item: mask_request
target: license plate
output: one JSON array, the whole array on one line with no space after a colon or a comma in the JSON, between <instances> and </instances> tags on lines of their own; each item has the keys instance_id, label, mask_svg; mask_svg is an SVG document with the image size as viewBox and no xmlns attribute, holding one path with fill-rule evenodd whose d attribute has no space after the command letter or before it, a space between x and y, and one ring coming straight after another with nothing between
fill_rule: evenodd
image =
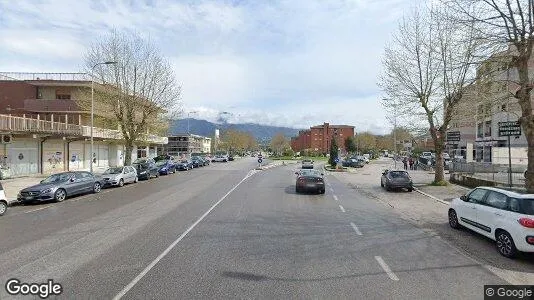
<instances>
[{"instance_id":1,"label":"license plate","mask_svg":"<svg viewBox=\"0 0 534 300\"><path fill-rule=\"evenodd\" d=\"M307 184L307 187L315 187L315 184Z\"/></svg>"},{"instance_id":2,"label":"license plate","mask_svg":"<svg viewBox=\"0 0 534 300\"><path fill-rule=\"evenodd\" d=\"M23 198L26 200L31 200L34 198L30 196L27 196Z\"/></svg>"}]
</instances>

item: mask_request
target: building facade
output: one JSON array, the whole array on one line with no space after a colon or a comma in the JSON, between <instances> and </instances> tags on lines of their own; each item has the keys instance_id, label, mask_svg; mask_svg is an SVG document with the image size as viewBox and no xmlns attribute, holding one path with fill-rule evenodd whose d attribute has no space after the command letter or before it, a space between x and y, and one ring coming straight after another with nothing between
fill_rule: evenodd
<instances>
[{"instance_id":1,"label":"building facade","mask_svg":"<svg viewBox=\"0 0 534 300\"><path fill-rule=\"evenodd\" d=\"M350 136L354 136L354 126L344 125L330 125L328 122L321 125L314 126L307 130L301 130L298 136L291 139L291 146L294 151L301 151L305 150L316 151L324 154L328 153L331 145L332 139L336 139L336 143L341 151L345 151L345 139Z\"/></svg>"},{"instance_id":2,"label":"building facade","mask_svg":"<svg viewBox=\"0 0 534 300\"><path fill-rule=\"evenodd\" d=\"M197 154L200 153L211 154L211 138L206 137L197 135L189 134L178 134L180 135L168 136L168 143L163 147L163 151L169 155L176 157L190 157L193 153Z\"/></svg>"},{"instance_id":3,"label":"building facade","mask_svg":"<svg viewBox=\"0 0 534 300\"><path fill-rule=\"evenodd\" d=\"M490 162L500 164L508 164L508 137L499 136L499 122L518 121L521 111L517 99L512 96L520 88L513 82L518 80L517 70L504 68L503 57L510 54L511 49L506 52L496 54L485 62L478 70L478 77L483 79L465 90L464 96L458 106L457 112L453 117L450 123L450 127L447 132L447 142L446 151L452 156L461 157L470 162ZM527 152L528 146L525 135L522 131L521 134L510 138L511 158L513 164L527 164ZM529 64L534 72L534 61L531 60Z\"/></svg>"},{"instance_id":4,"label":"building facade","mask_svg":"<svg viewBox=\"0 0 534 300\"><path fill-rule=\"evenodd\" d=\"M121 131L106 125L107 116L95 115L95 126L93 130L93 153L91 153L91 127L90 110L84 109L76 101L91 88L91 83L86 74L76 73L0 73L0 167L12 176L19 176L51 173L72 170L89 170L91 157L95 168L124 165L125 149ZM134 147L132 154L132 161L140 156L156 156L166 142L167 138L147 133Z\"/></svg>"}]
</instances>

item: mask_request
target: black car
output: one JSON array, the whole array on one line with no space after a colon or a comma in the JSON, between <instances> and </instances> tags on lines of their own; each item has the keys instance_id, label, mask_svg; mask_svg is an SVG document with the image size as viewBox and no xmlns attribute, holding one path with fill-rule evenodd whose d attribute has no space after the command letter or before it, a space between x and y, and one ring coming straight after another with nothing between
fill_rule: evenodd
<instances>
[{"instance_id":1,"label":"black car","mask_svg":"<svg viewBox=\"0 0 534 300\"><path fill-rule=\"evenodd\" d=\"M71 172L64 172L51 175L36 185L25 188L20 191L17 197L18 203L29 203L53 200L57 202L60 202L71 196L90 192L99 193L104 185L103 178L96 176L89 172L81 171L75 171Z\"/></svg>"},{"instance_id":2,"label":"black car","mask_svg":"<svg viewBox=\"0 0 534 300\"><path fill-rule=\"evenodd\" d=\"M194 157L192 157L191 160L193 164L193 167L196 168L201 167L205 165L204 161L200 158L196 156Z\"/></svg>"},{"instance_id":3,"label":"black car","mask_svg":"<svg viewBox=\"0 0 534 300\"><path fill-rule=\"evenodd\" d=\"M228 157L228 161L234 161L234 156L233 155L229 155Z\"/></svg>"},{"instance_id":4,"label":"black car","mask_svg":"<svg viewBox=\"0 0 534 300\"><path fill-rule=\"evenodd\" d=\"M359 159L354 158L350 158L343 161L342 162L342 166L345 167L349 167L360 168L364 167L365 163L364 161Z\"/></svg>"},{"instance_id":5,"label":"black car","mask_svg":"<svg viewBox=\"0 0 534 300\"><path fill-rule=\"evenodd\" d=\"M139 180L140 179L149 179L152 177L159 177L159 168L156 164L154 160L149 158L138 158L133 162L132 166L136 168Z\"/></svg>"},{"instance_id":6,"label":"black car","mask_svg":"<svg viewBox=\"0 0 534 300\"><path fill-rule=\"evenodd\" d=\"M297 176L296 183L296 187L295 189L297 193L308 191L313 191L324 195L325 191L324 174L317 170L309 169L303 169L295 173Z\"/></svg>"},{"instance_id":7,"label":"black car","mask_svg":"<svg viewBox=\"0 0 534 300\"><path fill-rule=\"evenodd\" d=\"M176 163L176 169L182 171L186 171L191 169L195 166L193 166L193 162L190 160L184 159Z\"/></svg>"},{"instance_id":8,"label":"black car","mask_svg":"<svg viewBox=\"0 0 534 300\"><path fill-rule=\"evenodd\" d=\"M413 190L413 183L411 178L407 172L403 170L386 170L382 173L381 180L381 187L384 187L386 190L390 191L394 189L406 189L410 192L414 191Z\"/></svg>"}]
</instances>

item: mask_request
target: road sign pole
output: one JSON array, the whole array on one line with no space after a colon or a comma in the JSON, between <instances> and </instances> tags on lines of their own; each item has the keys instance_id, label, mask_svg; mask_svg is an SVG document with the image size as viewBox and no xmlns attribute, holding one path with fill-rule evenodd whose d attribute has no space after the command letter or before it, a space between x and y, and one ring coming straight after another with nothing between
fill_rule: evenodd
<instances>
[{"instance_id":1,"label":"road sign pole","mask_svg":"<svg viewBox=\"0 0 534 300\"><path fill-rule=\"evenodd\" d=\"M511 147L510 143L511 143L510 135L508 135L508 153L509 171L509 177L508 179L509 183L509 187L512 188L512 172L511 155Z\"/></svg>"}]
</instances>

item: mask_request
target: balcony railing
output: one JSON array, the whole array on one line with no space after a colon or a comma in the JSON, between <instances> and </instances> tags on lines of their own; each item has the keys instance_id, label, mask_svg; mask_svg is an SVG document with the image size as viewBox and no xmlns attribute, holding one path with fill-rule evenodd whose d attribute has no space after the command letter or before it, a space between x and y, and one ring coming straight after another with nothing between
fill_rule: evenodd
<instances>
[{"instance_id":1,"label":"balcony railing","mask_svg":"<svg viewBox=\"0 0 534 300\"><path fill-rule=\"evenodd\" d=\"M53 134L63 136L74 136L91 137L91 126L86 126L61 122L55 122L29 118L6 115L0 115L0 131L5 131L15 133L34 133ZM122 132L118 130L99 128L95 127L93 130L93 137L96 138L120 140L123 140ZM169 138L148 134L141 137L140 140L145 142L157 144L166 144Z\"/></svg>"},{"instance_id":2,"label":"balcony railing","mask_svg":"<svg viewBox=\"0 0 534 300\"><path fill-rule=\"evenodd\" d=\"M89 81L91 80L90 76L86 73L41 73L19 72L0 72L0 80L13 80L17 81L32 80L52 80L75 81Z\"/></svg>"}]
</instances>

